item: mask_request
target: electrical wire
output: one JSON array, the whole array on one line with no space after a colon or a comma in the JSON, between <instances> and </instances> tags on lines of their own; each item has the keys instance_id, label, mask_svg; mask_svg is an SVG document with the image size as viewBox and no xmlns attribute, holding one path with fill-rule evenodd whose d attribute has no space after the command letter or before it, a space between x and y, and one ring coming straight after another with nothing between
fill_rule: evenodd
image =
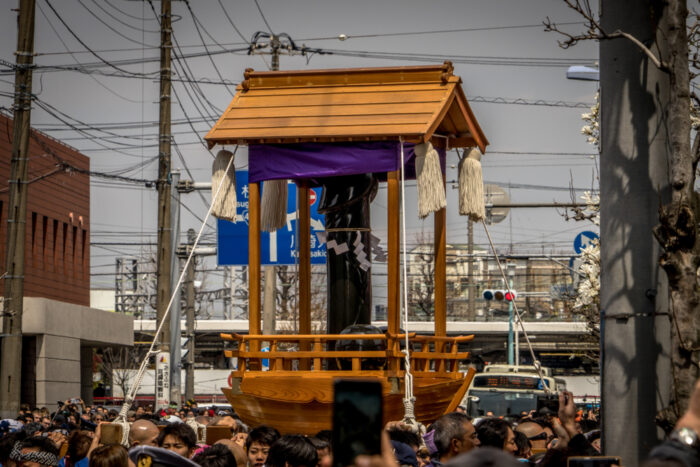
<instances>
[{"instance_id":1,"label":"electrical wire","mask_svg":"<svg viewBox=\"0 0 700 467\"><path fill-rule=\"evenodd\" d=\"M78 3L86 10L96 19L102 24L120 37L126 40L135 44L147 47L156 47L152 44L144 43L140 41L133 39L114 28L100 17L84 4L82 0L77 0Z\"/></svg>"},{"instance_id":2,"label":"electrical wire","mask_svg":"<svg viewBox=\"0 0 700 467\"><path fill-rule=\"evenodd\" d=\"M225 16L235 31L241 38L245 43L249 43L250 42L241 32L233 21L223 4L221 0L217 0L220 6L223 11Z\"/></svg>"},{"instance_id":3,"label":"electrical wire","mask_svg":"<svg viewBox=\"0 0 700 467\"><path fill-rule=\"evenodd\" d=\"M58 13L52 5L49 0L44 0L47 5L52 11L57 18L74 38L87 50L100 61L106 65L112 68L125 74L129 74L135 76L149 76L152 74L146 74L134 72L125 69L120 67L105 59L95 52L72 30L65 21Z\"/></svg>"},{"instance_id":4,"label":"electrical wire","mask_svg":"<svg viewBox=\"0 0 700 467\"><path fill-rule=\"evenodd\" d=\"M133 30L144 33L160 33L160 30L150 30L146 29L141 26L133 26L127 22L123 21L111 13L105 8L100 5L96 0L91 1L103 12L108 16L119 23ZM147 18L133 18L143 22ZM108 1L106 3L114 8ZM158 47L157 45L153 47Z\"/></svg>"},{"instance_id":5,"label":"electrical wire","mask_svg":"<svg viewBox=\"0 0 700 467\"><path fill-rule=\"evenodd\" d=\"M91 75L87 75L99 85L111 94L119 98L128 102L135 103L140 102L128 98L116 92L100 81L95 77ZM42 15L46 20L50 27L66 50L68 50L68 46L58 32L42 8L40 4L37 4L38 9ZM79 61L75 55L71 53L71 57L78 65Z\"/></svg>"},{"instance_id":6,"label":"electrical wire","mask_svg":"<svg viewBox=\"0 0 700 467\"><path fill-rule=\"evenodd\" d=\"M493 31L498 30L518 29L537 28L543 28L543 23L537 24L523 25L500 26L465 28L433 30L386 33L368 34L346 34L343 40L361 38L395 37L400 36L423 35L468 32ZM299 40L308 41L314 41L339 39L339 36L328 36L326 37L304 38ZM560 25L585 25L581 22L567 22L565 23L557 23Z\"/></svg>"},{"instance_id":7,"label":"electrical wire","mask_svg":"<svg viewBox=\"0 0 700 467\"><path fill-rule=\"evenodd\" d=\"M267 20L262 10L258 1L259 0L254 0L254 1L259 12L268 30L271 34L274 34L273 30Z\"/></svg>"}]
</instances>

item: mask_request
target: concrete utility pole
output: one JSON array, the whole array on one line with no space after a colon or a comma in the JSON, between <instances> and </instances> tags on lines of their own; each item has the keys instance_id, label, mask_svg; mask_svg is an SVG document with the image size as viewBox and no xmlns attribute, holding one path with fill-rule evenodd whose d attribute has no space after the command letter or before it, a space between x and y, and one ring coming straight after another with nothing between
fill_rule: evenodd
<instances>
[{"instance_id":1,"label":"concrete utility pole","mask_svg":"<svg viewBox=\"0 0 700 467\"><path fill-rule=\"evenodd\" d=\"M655 424L655 414L668 403L670 380L670 326L668 316L660 315L668 310L668 292L666 276L658 265L660 247L652 235L652 229L658 222L658 205L669 200L667 165L671 149L666 118L666 106L669 100L669 74L661 71L629 39L600 40L601 130L600 185L601 193L601 288L600 293L601 325L602 426L604 452L622 457L624 465L640 465L648 452L658 441L660 435ZM662 0L602 0L600 17L604 31L624 31L651 48L658 56L667 57L665 37L659 22L664 10Z\"/></svg>"},{"instance_id":2,"label":"concrete utility pole","mask_svg":"<svg viewBox=\"0 0 700 467\"><path fill-rule=\"evenodd\" d=\"M186 303L186 307L185 311L186 317L186 326L187 354L185 358L186 381L185 388L185 399L188 400L194 398L194 373L195 351L195 289L194 285L195 275L195 258L194 255L187 268L185 281L186 287L185 291ZM187 234L188 238L188 244L193 247L196 236L194 229L189 229Z\"/></svg>"},{"instance_id":3,"label":"concrete utility pole","mask_svg":"<svg viewBox=\"0 0 700 467\"><path fill-rule=\"evenodd\" d=\"M0 417L5 418L16 418L20 405L21 387L22 323L27 191L29 156L30 118L31 106L35 5L35 0L20 0L18 20L18 34L16 58L15 93L13 112L13 128L11 174L9 182L9 193L6 269L4 299L0 375Z\"/></svg>"},{"instance_id":4,"label":"concrete utility pole","mask_svg":"<svg viewBox=\"0 0 700 467\"><path fill-rule=\"evenodd\" d=\"M158 326L163 321L171 294L171 269L172 265L171 254L172 236L171 225L171 81L171 0L162 0L160 24L161 28L160 61L160 86L159 149L158 200L158 228L156 320ZM164 324L160 336L154 336L160 343L159 349L163 352L170 352L170 327Z\"/></svg>"},{"instance_id":5,"label":"concrete utility pole","mask_svg":"<svg viewBox=\"0 0 700 467\"><path fill-rule=\"evenodd\" d=\"M170 366L170 400L180 403L181 399L181 371L182 367L181 354L181 300L182 288L176 291L176 296L172 303L169 314L170 336L170 349L171 353ZM180 275L180 263L178 255L178 249L180 238L180 192L177 190L171 190L171 251L170 255L171 261L171 271L170 278L172 290L178 282ZM180 172L176 170L171 172L171 186L177 187L180 179Z\"/></svg>"}]
</instances>

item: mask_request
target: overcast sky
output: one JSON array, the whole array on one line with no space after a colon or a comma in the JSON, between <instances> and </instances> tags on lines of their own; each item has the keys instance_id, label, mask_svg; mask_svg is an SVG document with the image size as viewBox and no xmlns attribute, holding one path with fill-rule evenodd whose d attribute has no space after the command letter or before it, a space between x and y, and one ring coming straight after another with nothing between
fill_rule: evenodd
<instances>
[{"instance_id":1,"label":"overcast sky","mask_svg":"<svg viewBox=\"0 0 700 467\"><path fill-rule=\"evenodd\" d=\"M589 109L576 107L577 103L592 104L598 83L566 80L565 73L568 65L597 63L597 43L582 44L568 51L558 47L556 34L544 32L541 22L547 17L561 24L579 19L558 0L421 1L413 0L259 0L260 12L254 0L198 0L173 2L175 53L191 57L173 63L177 80L196 79L196 86L178 81L174 84L172 115L174 136L173 167L185 170L178 149L196 181L210 180L212 156L199 141L229 103L246 67L267 70L270 56L250 56L241 50L256 31L287 32L296 43L337 53L281 57L280 66L285 69L420 65L452 60L479 123L491 143L483 160L484 180L501 184L511 193L513 202L570 202L568 187L597 189L595 148L580 134L582 113ZM146 179L157 178L158 59L159 26L149 3L138 0L37 0L35 47L37 64L77 68L85 72L39 68L34 76L34 91L42 102L60 111L59 117L81 127L95 127L79 134L35 104L32 114L32 124L90 156L92 170ZM91 179L91 242L155 242L157 192L142 185ZM553 209L517 209L503 223L489 227L500 251L507 251L511 242L517 252L573 253L572 241L579 231L596 230L589 224L567 222ZM15 2L7 0L0 15L0 58L13 63L17 35ZM92 273L112 273L115 255L136 254L145 247L137 246L92 246ZM456 191L448 187L448 242L466 241L466 221L456 213ZM10 109L13 78L5 64L0 66L0 106ZM408 243L412 243L422 231L431 231L432 217L424 224L415 218L415 206L409 206ZM374 230L380 235L385 232L385 202L381 192L373 206ZM200 218L208 208L198 194L183 195L184 204ZM183 230L200 227L195 216L183 210ZM113 276L94 275L93 286L112 287ZM240 151L235 164L239 170L246 167L246 151ZM482 226L476 226L476 244L486 247ZM214 241L215 229L209 228L205 240ZM447 162L456 165L457 155L451 152ZM456 170L448 170L448 180L457 179ZM581 31L580 23L562 27ZM344 42L337 39L339 33L349 36ZM160 12L160 1L152 4Z\"/></svg>"}]
</instances>

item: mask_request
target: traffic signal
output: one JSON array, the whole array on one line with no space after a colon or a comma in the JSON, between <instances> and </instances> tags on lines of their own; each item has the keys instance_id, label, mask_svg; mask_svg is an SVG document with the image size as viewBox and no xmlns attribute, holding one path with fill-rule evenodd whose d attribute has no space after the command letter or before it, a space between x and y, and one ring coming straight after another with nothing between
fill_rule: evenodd
<instances>
[{"instance_id":1,"label":"traffic signal","mask_svg":"<svg viewBox=\"0 0 700 467\"><path fill-rule=\"evenodd\" d=\"M508 301L514 301L517 297L517 292L512 289L509 291L505 290L493 289L485 289L482 295L485 300Z\"/></svg>"}]
</instances>

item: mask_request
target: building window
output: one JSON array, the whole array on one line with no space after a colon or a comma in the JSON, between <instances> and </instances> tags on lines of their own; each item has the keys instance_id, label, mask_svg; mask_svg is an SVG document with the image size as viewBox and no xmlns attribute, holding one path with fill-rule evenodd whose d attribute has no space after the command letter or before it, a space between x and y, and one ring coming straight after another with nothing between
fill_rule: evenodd
<instances>
[{"instance_id":1,"label":"building window","mask_svg":"<svg viewBox=\"0 0 700 467\"><path fill-rule=\"evenodd\" d=\"M53 259L53 271L57 271L58 261L58 224L59 224L58 220L53 220L53 233L52 231L53 239L52 249Z\"/></svg>"},{"instance_id":2,"label":"building window","mask_svg":"<svg viewBox=\"0 0 700 467\"><path fill-rule=\"evenodd\" d=\"M43 268L44 270L48 269L47 266L48 260L47 256L47 252L48 224L48 216L43 216L42 225L42 256Z\"/></svg>"}]
</instances>

